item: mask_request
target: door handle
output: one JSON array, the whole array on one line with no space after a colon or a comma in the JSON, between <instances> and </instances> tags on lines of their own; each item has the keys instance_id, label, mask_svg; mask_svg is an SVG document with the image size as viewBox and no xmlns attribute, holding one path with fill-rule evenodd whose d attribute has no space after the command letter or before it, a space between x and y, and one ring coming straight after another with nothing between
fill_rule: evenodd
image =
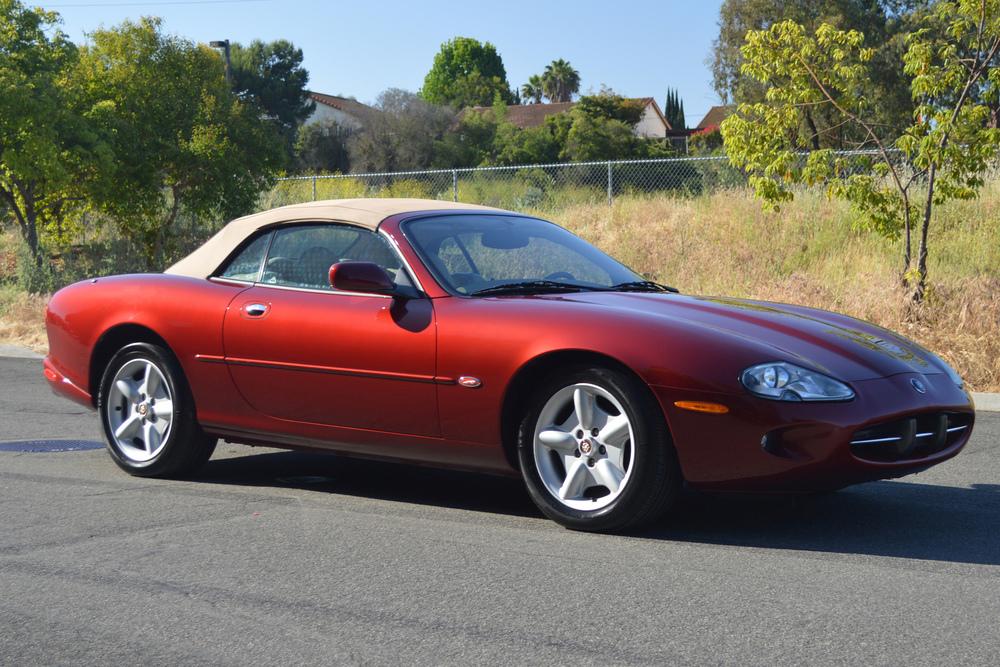
<instances>
[{"instance_id":1,"label":"door handle","mask_svg":"<svg viewBox=\"0 0 1000 667\"><path fill-rule=\"evenodd\" d=\"M251 317L260 317L267 313L268 308L265 304L257 303L251 303L244 306L244 312Z\"/></svg>"}]
</instances>

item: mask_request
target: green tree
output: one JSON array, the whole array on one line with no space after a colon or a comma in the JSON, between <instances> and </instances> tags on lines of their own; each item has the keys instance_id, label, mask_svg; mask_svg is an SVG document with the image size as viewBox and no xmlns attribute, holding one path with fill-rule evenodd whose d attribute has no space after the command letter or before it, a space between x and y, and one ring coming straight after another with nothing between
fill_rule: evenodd
<instances>
[{"instance_id":1,"label":"green tree","mask_svg":"<svg viewBox=\"0 0 1000 667\"><path fill-rule=\"evenodd\" d=\"M69 214L80 207L79 189L106 153L83 119L72 108L74 100L65 85L65 73L77 59L77 49L57 27L59 19L56 13L26 7L16 0L0 0L0 195L36 265L41 266L44 260L44 231L58 232Z\"/></svg>"},{"instance_id":2,"label":"green tree","mask_svg":"<svg viewBox=\"0 0 1000 667\"><path fill-rule=\"evenodd\" d=\"M563 59L558 59L547 65L541 78L545 96L552 102L571 102L574 94L579 91L580 81L580 73L572 67L569 62Z\"/></svg>"},{"instance_id":3,"label":"green tree","mask_svg":"<svg viewBox=\"0 0 1000 667\"><path fill-rule=\"evenodd\" d=\"M238 43L231 45L231 72L233 89L241 100L255 104L278 129L290 150L300 124L305 121L315 108L315 104L309 97L307 86L309 78L308 71L302 66L303 52L287 40L282 39L266 43L256 39L245 47Z\"/></svg>"},{"instance_id":4,"label":"green tree","mask_svg":"<svg viewBox=\"0 0 1000 667\"><path fill-rule=\"evenodd\" d=\"M350 169L348 144L352 131L332 120L328 119L323 121L307 124L300 127L295 144L296 169L301 172L313 173L322 172L336 172L347 173Z\"/></svg>"},{"instance_id":5,"label":"green tree","mask_svg":"<svg viewBox=\"0 0 1000 667\"><path fill-rule=\"evenodd\" d=\"M122 234L141 241L150 266L161 266L170 244L176 237L175 225L181 212L204 218L230 218L253 209L260 192L273 184L273 177L283 158L280 141L272 126L261 118L257 107L238 101L225 82L221 60L213 50L163 33L159 19L145 18L136 23L127 21L114 28L96 30L90 37L91 43L82 49L73 77L77 103L112 148L114 162L87 186L91 206L112 219Z\"/></svg>"},{"instance_id":6,"label":"green tree","mask_svg":"<svg viewBox=\"0 0 1000 667\"><path fill-rule=\"evenodd\" d=\"M561 153L562 158L573 161L610 160L631 158L635 156L640 139L635 136L632 127L623 121L593 116L575 109L570 114L573 120Z\"/></svg>"},{"instance_id":7,"label":"green tree","mask_svg":"<svg viewBox=\"0 0 1000 667\"><path fill-rule=\"evenodd\" d=\"M445 135L436 146L435 165L442 167L535 164L550 163L562 160L578 161L654 157L665 157L676 153L664 142L637 137L633 131L645 110L639 101L624 98L606 88L596 95L583 96L571 110L548 116L540 126L521 129L506 119L506 106L499 104L484 110L466 110L456 127Z\"/></svg>"},{"instance_id":8,"label":"green tree","mask_svg":"<svg viewBox=\"0 0 1000 667\"><path fill-rule=\"evenodd\" d=\"M664 143L635 136L635 127L641 119L644 109L641 103L636 100L626 99L609 89L605 89L596 95L583 96L570 112L565 113L566 121L553 120L553 134L561 139L561 158L575 161L606 160L654 157L664 157L674 153Z\"/></svg>"},{"instance_id":9,"label":"green tree","mask_svg":"<svg viewBox=\"0 0 1000 667\"><path fill-rule=\"evenodd\" d=\"M710 61L715 89L724 102L737 104L763 102L767 88L742 70L743 56L742 51L748 31L762 30L785 20L792 20L813 33L824 22L840 29L864 31L874 51L869 63L869 78L863 85L872 104L875 121L899 131L908 124L914 106L906 78L898 64L905 49L904 37L909 26L921 16L930 0L724 0L719 15L719 34L713 45ZM801 114L801 126L796 130L808 138L807 145L814 150L824 147L848 148L865 138L840 123L830 109L812 109Z\"/></svg>"},{"instance_id":10,"label":"green tree","mask_svg":"<svg viewBox=\"0 0 1000 667\"><path fill-rule=\"evenodd\" d=\"M721 125L726 147L733 165L746 169L756 193L772 208L793 198L795 183L826 183L830 195L849 200L867 225L889 236L903 235L902 279L919 302L927 289L928 232L937 206L949 200L976 198L985 172L1000 151L1000 129L991 126L991 108L1000 89L1000 0L941 0L922 22L922 26L906 36L907 49L901 61L916 108L910 124L900 132L876 123L877 112L865 94L874 50L865 46L863 33L822 24L812 33L793 21L780 22L766 30L748 32L743 52L743 72L767 87L766 101L742 105ZM796 131L804 113L821 107L865 138L861 146L875 152L874 163L869 169L863 160L835 155L831 150L812 151L803 167L796 153L809 145ZM914 257L913 238L919 227L919 249Z\"/></svg>"},{"instance_id":11,"label":"green tree","mask_svg":"<svg viewBox=\"0 0 1000 667\"><path fill-rule=\"evenodd\" d=\"M541 103L545 94L543 81L541 76L537 75L532 75L529 79L527 83L523 84L521 90L521 97L525 103L534 104Z\"/></svg>"},{"instance_id":12,"label":"green tree","mask_svg":"<svg viewBox=\"0 0 1000 667\"><path fill-rule=\"evenodd\" d=\"M683 101L675 89L668 89L663 110L665 117L673 130L682 130L686 129Z\"/></svg>"},{"instance_id":13,"label":"green tree","mask_svg":"<svg viewBox=\"0 0 1000 667\"><path fill-rule=\"evenodd\" d=\"M512 104L516 102L516 95L510 88L503 62L494 45L488 42L483 43L469 37L457 37L444 43L434 59L433 66L426 76L419 95L429 103L459 109L471 106L490 106L497 99L505 103Z\"/></svg>"},{"instance_id":14,"label":"green tree","mask_svg":"<svg viewBox=\"0 0 1000 667\"><path fill-rule=\"evenodd\" d=\"M506 107L500 105L489 110L475 111L468 109L460 115L458 123L452 126L435 144L432 165L439 168L486 166L493 164L496 156L495 141L499 126Z\"/></svg>"},{"instance_id":15,"label":"green tree","mask_svg":"<svg viewBox=\"0 0 1000 667\"><path fill-rule=\"evenodd\" d=\"M504 165L544 164L557 162L560 158L561 144L549 125L545 124L536 127L521 129L508 122L504 122L499 125L495 139L493 164Z\"/></svg>"},{"instance_id":16,"label":"green tree","mask_svg":"<svg viewBox=\"0 0 1000 667\"><path fill-rule=\"evenodd\" d=\"M593 117L620 121L633 128L639 123L644 112L644 105L637 100L627 99L619 95L612 90L604 88L600 93L581 97L574 109Z\"/></svg>"}]
</instances>

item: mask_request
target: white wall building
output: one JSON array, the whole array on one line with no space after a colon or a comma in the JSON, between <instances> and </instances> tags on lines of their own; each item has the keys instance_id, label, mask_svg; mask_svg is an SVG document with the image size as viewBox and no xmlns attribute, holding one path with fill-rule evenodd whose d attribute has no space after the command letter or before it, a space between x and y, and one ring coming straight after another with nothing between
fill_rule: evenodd
<instances>
[{"instance_id":1,"label":"white wall building","mask_svg":"<svg viewBox=\"0 0 1000 667\"><path fill-rule=\"evenodd\" d=\"M330 120L335 122L342 127L353 129L360 129L365 123L365 118L376 110L353 99L313 92L309 92L309 96L315 103L315 111L306 119L304 124L310 124Z\"/></svg>"}]
</instances>

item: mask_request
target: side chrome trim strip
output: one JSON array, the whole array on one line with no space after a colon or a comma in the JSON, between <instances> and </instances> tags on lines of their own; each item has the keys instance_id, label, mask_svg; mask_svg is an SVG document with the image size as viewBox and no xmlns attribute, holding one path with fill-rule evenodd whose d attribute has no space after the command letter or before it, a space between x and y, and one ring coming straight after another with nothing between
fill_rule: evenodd
<instances>
[{"instance_id":1,"label":"side chrome trim strip","mask_svg":"<svg viewBox=\"0 0 1000 667\"><path fill-rule=\"evenodd\" d=\"M223 361L230 365L266 368L281 370L351 376L379 379L411 382L440 384L454 384L454 379L446 377L359 369L342 368L286 362L268 361L255 359L226 357Z\"/></svg>"},{"instance_id":2,"label":"side chrome trim strip","mask_svg":"<svg viewBox=\"0 0 1000 667\"><path fill-rule=\"evenodd\" d=\"M225 357L218 355L196 354L194 358L198 361L206 363L225 363Z\"/></svg>"},{"instance_id":3,"label":"side chrome trim strip","mask_svg":"<svg viewBox=\"0 0 1000 667\"><path fill-rule=\"evenodd\" d=\"M216 283L244 287L251 287L255 284L252 282L229 278L225 278L217 276L209 276L208 281Z\"/></svg>"}]
</instances>

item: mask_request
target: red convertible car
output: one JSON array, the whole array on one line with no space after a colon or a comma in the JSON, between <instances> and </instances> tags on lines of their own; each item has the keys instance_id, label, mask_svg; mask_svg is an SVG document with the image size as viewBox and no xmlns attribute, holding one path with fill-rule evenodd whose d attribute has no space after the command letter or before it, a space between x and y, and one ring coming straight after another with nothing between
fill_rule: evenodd
<instances>
[{"instance_id":1,"label":"red convertible car","mask_svg":"<svg viewBox=\"0 0 1000 667\"><path fill-rule=\"evenodd\" d=\"M687 296L649 281L552 222L496 209L435 201L382 199L327 201L285 207L238 219L163 274L115 276L73 284L53 295L46 314L50 349L43 371L56 392L98 410L112 460L134 476L176 476L193 472L209 458L218 439L246 444L310 449L523 476L532 499L547 516L574 529L610 531L636 527L663 514L683 484L706 489L775 492L824 490L917 472L957 454L971 435L975 410L960 377L942 360L902 336L845 316L803 307L734 299Z\"/></svg>"}]
</instances>

